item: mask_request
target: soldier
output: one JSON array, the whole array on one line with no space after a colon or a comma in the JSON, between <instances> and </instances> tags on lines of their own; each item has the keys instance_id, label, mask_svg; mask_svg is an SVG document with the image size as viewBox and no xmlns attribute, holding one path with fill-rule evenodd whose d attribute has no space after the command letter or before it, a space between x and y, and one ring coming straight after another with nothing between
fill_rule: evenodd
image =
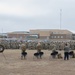
<instances>
[{"instance_id":1,"label":"soldier","mask_svg":"<svg viewBox=\"0 0 75 75\"><path fill-rule=\"evenodd\" d=\"M40 57L41 58L44 53L42 52L41 51L42 47L40 43L38 43L36 47L37 51L37 53L34 53L34 57L35 55L38 59Z\"/></svg>"},{"instance_id":2,"label":"soldier","mask_svg":"<svg viewBox=\"0 0 75 75\"><path fill-rule=\"evenodd\" d=\"M69 51L70 49L67 43L66 42L64 49L64 60L67 60L65 59L69 60Z\"/></svg>"},{"instance_id":3,"label":"soldier","mask_svg":"<svg viewBox=\"0 0 75 75\"><path fill-rule=\"evenodd\" d=\"M52 47L53 45L52 51L55 50L56 50L56 46L53 42Z\"/></svg>"},{"instance_id":4,"label":"soldier","mask_svg":"<svg viewBox=\"0 0 75 75\"><path fill-rule=\"evenodd\" d=\"M42 47L40 43L38 43L37 46L37 52L41 52L41 49Z\"/></svg>"},{"instance_id":5,"label":"soldier","mask_svg":"<svg viewBox=\"0 0 75 75\"><path fill-rule=\"evenodd\" d=\"M21 50L22 50L21 54L21 58L22 60L24 57L24 60L27 54L28 53L24 51L26 51L26 45L25 44L21 44Z\"/></svg>"},{"instance_id":6,"label":"soldier","mask_svg":"<svg viewBox=\"0 0 75 75\"><path fill-rule=\"evenodd\" d=\"M52 55L53 58L55 58L58 53L56 50L56 45L55 44L51 45L53 46L51 55Z\"/></svg>"},{"instance_id":7,"label":"soldier","mask_svg":"<svg viewBox=\"0 0 75 75\"><path fill-rule=\"evenodd\" d=\"M64 43L62 42L61 41L59 50L64 50Z\"/></svg>"}]
</instances>

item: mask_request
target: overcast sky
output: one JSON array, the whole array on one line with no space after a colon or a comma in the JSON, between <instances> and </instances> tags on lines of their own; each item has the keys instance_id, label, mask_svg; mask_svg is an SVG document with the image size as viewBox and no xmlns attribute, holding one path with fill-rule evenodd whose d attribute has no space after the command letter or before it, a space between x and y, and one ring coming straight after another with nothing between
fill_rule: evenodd
<instances>
[{"instance_id":1,"label":"overcast sky","mask_svg":"<svg viewBox=\"0 0 75 75\"><path fill-rule=\"evenodd\" d=\"M63 29L67 29L71 31L75 32L75 0L0 0L0 33L10 32L17 31L29 31L31 29L61 29L59 28ZM61 13L61 28L60 25L60 14ZM61 12L60 12L60 9L62 9Z\"/></svg>"}]
</instances>

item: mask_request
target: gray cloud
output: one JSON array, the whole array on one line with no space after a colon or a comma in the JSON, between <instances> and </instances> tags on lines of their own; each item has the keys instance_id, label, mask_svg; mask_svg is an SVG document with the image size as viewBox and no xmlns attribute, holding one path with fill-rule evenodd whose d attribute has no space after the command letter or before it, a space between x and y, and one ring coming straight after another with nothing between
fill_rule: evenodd
<instances>
[{"instance_id":1,"label":"gray cloud","mask_svg":"<svg viewBox=\"0 0 75 75\"><path fill-rule=\"evenodd\" d=\"M73 31L75 31L75 24L74 26L75 22L75 14L74 16L75 12L75 3L74 5L75 1L73 0L11 0L13 1L7 0L0 0L0 7L1 5L0 10L0 31L1 33L3 28L3 32L18 31L22 31L26 30L24 31L28 30L27 31L31 29L56 29L54 28L59 29L60 27L60 9L62 9L61 22L61 28L63 29L67 29Z\"/></svg>"}]
</instances>

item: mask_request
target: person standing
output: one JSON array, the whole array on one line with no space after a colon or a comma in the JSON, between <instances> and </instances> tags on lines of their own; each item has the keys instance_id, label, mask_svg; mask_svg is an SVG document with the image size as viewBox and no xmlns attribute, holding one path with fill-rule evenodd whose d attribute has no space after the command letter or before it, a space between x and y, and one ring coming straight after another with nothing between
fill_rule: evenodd
<instances>
[{"instance_id":1,"label":"person standing","mask_svg":"<svg viewBox=\"0 0 75 75\"><path fill-rule=\"evenodd\" d=\"M58 51L56 51L56 46L54 42L51 46L52 46L52 53L51 54L52 58L56 58L56 56L58 53Z\"/></svg>"},{"instance_id":2,"label":"person standing","mask_svg":"<svg viewBox=\"0 0 75 75\"><path fill-rule=\"evenodd\" d=\"M22 60L24 57L24 60L27 54L26 49L26 45L25 44L21 44L21 58Z\"/></svg>"},{"instance_id":3,"label":"person standing","mask_svg":"<svg viewBox=\"0 0 75 75\"><path fill-rule=\"evenodd\" d=\"M41 43L39 41L36 47L38 55L37 58L39 56L41 59L43 54L45 54L41 51L42 47Z\"/></svg>"},{"instance_id":4,"label":"person standing","mask_svg":"<svg viewBox=\"0 0 75 75\"><path fill-rule=\"evenodd\" d=\"M64 49L64 60L69 60L69 53L70 49L67 43L66 42Z\"/></svg>"}]
</instances>

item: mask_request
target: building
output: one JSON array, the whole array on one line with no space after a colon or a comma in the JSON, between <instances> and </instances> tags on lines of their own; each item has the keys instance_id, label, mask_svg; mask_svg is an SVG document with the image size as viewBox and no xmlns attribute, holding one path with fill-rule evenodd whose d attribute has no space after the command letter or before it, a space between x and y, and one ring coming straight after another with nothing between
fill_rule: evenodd
<instances>
[{"instance_id":1,"label":"building","mask_svg":"<svg viewBox=\"0 0 75 75\"><path fill-rule=\"evenodd\" d=\"M56 29L38 29L34 30L30 30L31 33L35 33L39 34L39 39L43 39L54 40L72 40L72 35L73 33L72 32L68 30Z\"/></svg>"},{"instance_id":2,"label":"building","mask_svg":"<svg viewBox=\"0 0 75 75\"><path fill-rule=\"evenodd\" d=\"M53 40L57 41L62 40L60 41L65 40L73 40L74 38L74 36L72 32L68 30L58 29L38 29L34 30L30 30L29 32L27 31L20 31L12 32L8 33L8 38L15 38L25 40L36 40L34 39L43 40L52 40L53 42Z\"/></svg>"},{"instance_id":3,"label":"building","mask_svg":"<svg viewBox=\"0 0 75 75\"><path fill-rule=\"evenodd\" d=\"M7 38L7 36L8 38L7 33L0 33L0 38Z\"/></svg>"},{"instance_id":4,"label":"building","mask_svg":"<svg viewBox=\"0 0 75 75\"><path fill-rule=\"evenodd\" d=\"M16 32L12 32L8 33L8 38L16 38L22 40L30 40L37 39L38 38L38 34L31 33L26 31L14 31Z\"/></svg>"},{"instance_id":5,"label":"building","mask_svg":"<svg viewBox=\"0 0 75 75\"><path fill-rule=\"evenodd\" d=\"M75 40L75 34L72 34L72 39Z\"/></svg>"}]
</instances>

